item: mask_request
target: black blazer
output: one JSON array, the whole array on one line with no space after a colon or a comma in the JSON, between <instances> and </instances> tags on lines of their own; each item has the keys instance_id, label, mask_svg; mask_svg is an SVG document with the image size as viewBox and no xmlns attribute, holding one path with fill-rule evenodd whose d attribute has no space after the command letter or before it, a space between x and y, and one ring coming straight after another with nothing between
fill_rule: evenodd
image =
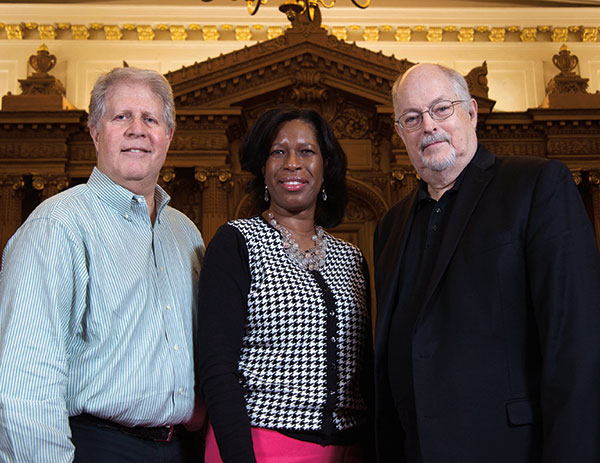
<instances>
[{"instance_id":1,"label":"black blazer","mask_svg":"<svg viewBox=\"0 0 600 463\"><path fill-rule=\"evenodd\" d=\"M480 145L462 181L443 238L440 251L412 337L412 362L419 437L424 463L600 462L600 257L591 224L569 170L558 161L521 157L497 157ZM397 422L387 380L388 329L398 296L396 282L412 269L399 268L416 202L416 191L395 205L378 225L374 239L375 283L378 304L375 344L377 446L379 462L402 462L401 431Z\"/></svg>"}]
</instances>

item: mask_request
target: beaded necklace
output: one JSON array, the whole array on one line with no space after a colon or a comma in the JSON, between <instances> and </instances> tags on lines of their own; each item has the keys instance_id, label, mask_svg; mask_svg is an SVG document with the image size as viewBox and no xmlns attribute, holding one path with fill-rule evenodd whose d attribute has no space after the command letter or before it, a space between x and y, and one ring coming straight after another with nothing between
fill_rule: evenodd
<instances>
[{"instance_id":1,"label":"beaded necklace","mask_svg":"<svg viewBox=\"0 0 600 463\"><path fill-rule=\"evenodd\" d=\"M302 268L312 271L321 269L325 263L326 253L326 239L322 226L315 225L315 233L311 238L315 245L307 251L303 251L298 244L289 230L277 222L272 212L268 209L266 213L270 223L275 229L279 231L282 237L283 246L288 256Z\"/></svg>"}]
</instances>

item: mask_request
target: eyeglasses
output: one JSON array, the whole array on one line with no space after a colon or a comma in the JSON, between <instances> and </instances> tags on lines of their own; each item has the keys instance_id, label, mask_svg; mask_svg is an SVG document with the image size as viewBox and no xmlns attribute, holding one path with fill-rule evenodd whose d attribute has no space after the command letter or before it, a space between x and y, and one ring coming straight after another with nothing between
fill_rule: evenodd
<instances>
[{"instance_id":1,"label":"eyeglasses","mask_svg":"<svg viewBox=\"0 0 600 463\"><path fill-rule=\"evenodd\" d=\"M452 101L448 100L442 100L435 103L425 110L420 112L412 110L404 113L398 117L395 121L399 126L400 128L410 132L419 129L423 122L423 114L427 112L433 120L439 121L446 120L454 114L454 106L460 103L464 103L466 100L456 100Z\"/></svg>"}]
</instances>

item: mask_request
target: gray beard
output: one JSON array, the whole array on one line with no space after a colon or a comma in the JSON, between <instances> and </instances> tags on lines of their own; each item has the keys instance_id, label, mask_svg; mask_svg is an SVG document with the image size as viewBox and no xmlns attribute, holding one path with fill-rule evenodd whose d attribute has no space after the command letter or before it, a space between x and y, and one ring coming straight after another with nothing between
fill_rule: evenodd
<instances>
[{"instance_id":1,"label":"gray beard","mask_svg":"<svg viewBox=\"0 0 600 463\"><path fill-rule=\"evenodd\" d=\"M421 148L420 155L422 163L425 167L436 172L440 172L452 166L456 159L456 153L454 148L451 143L451 139L447 134L441 133L435 133L424 137L421 143ZM424 149L429 143L443 141L448 143L451 149L448 155L443 159L438 159L426 158L424 154Z\"/></svg>"},{"instance_id":2,"label":"gray beard","mask_svg":"<svg viewBox=\"0 0 600 463\"><path fill-rule=\"evenodd\" d=\"M455 163L456 159L456 154L455 150L452 146L449 153L444 159L438 159L426 158L421 151L421 160L424 166L429 169L433 171L440 172L450 167Z\"/></svg>"}]
</instances>

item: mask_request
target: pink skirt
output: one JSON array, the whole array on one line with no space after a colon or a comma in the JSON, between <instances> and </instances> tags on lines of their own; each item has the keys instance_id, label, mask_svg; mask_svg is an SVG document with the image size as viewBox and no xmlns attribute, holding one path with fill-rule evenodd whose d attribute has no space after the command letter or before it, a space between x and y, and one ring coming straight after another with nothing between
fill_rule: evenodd
<instances>
[{"instance_id":1,"label":"pink skirt","mask_svg":"<svg viewBox=\"0 0 600 463\"><path fill-rule=\"evenodd\" d=\"M255 455L258 463L363 463L359 444L349 445L329 445L325 446L292 438L275 431L262 428L252 428L251 431ZM212 427L208 431L206 440L205 463L222 463Z\"/></svg>"}]
</instances>

